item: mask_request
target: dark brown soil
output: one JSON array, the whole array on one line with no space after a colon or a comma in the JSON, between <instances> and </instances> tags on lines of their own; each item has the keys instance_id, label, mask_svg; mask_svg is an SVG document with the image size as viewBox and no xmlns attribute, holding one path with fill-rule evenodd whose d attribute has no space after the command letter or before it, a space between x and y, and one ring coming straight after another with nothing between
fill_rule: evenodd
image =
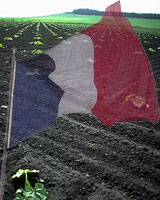
<instances>
[{"instance_id":1,"label":"dark brown soil","mask_svg":"<svg viewBox=\"0 0 160 200\"><path fill-rule=\"evenodd\" d=\"M13 199L15 192L12 182L11 177L19 169L40 169L40 175L45 181L45 186L48 192L48 200L160 200L160 121L155 125L149 122L125 123L116 123L112 128L108 128L104 125L92 115L76 114L73 114L57 119L57 124L21 143L9 150L6 173L7 177L5 188L4 200L9 200ZM2 157L2 148L6 124L7 109L1 107L8 104L9 84L9 79L11 68L11 60L12 52L10 48L13 46L17 46L17 59L28 55L35 47L28 43L32 41L35 34L36 24L24 31L23 35L16 40L6 42L4 48L0 50L0 144L0 157ZM151 63L152 68L156 81L158 98L160 104L160 48L160 30L153 30L136 28L137 33L146 52ZM43 38L44 46L40 48L48 48L56 44L57 40L53 39L52 35L41 24L40 29ZM0 43L5 35L2 28L0 28ZM11 27L9 34L12 35L18 31L19 27L16 30ZM155 49L155 53L149 51L149 47ZM62 35L61 28L58 35ZM71 28L70 33L76 31ZM149 40L149 43L144 42Z\"/></svg>"}]
</instances>

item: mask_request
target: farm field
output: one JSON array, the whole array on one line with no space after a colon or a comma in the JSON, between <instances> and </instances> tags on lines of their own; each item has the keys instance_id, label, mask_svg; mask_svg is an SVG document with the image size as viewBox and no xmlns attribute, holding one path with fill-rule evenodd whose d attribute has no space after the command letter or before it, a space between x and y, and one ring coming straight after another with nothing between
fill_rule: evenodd
<instances>
[{"instance_id":1,"label":"farm field","mask_svg":"<svg viewBox=\"0 0 160 200\"><path fill-rule=\"evenodd\" d=\"M80 114L71 114L64 117L58 118L55 125L10 149L7 164L7 182L5 188L4 200L12 200L15 193L11 178L14 173L19 169L39 169L42 178L45 182L45 186L49 194L47 200L159 200L160 194L160 121L155 125L149 122L143 122L117 123L109 129L92 115ZM7 110L4 106L8 106L9 84L9 79L11 70L12 52L12 46L17 48L16 56L17 60L36 55L58 44L67 38L91 25L88 23L81 23L77 24L73 23L55 22L30 20L26 21L1 20L0 21L0 159L2 155L2 145L5 131L7 116ZM159 104L160 106L160 28L156 20L154 27L152 22L133 20L135 31L144 48L150 62L155 79Z\"/></svg>"},{"instance_id":2,"label":"farm field","mask_svg":"<svg viewBox=\"0 0 160 200\"><path fill-rule=\"evenodd\" d=\"M58 14L47 16L38 17L28 18L6 18L4 19L11 20L22 21L43 22L47 22L51 23L55 22L68 23L76 23L90 24L94 24L99 22L102 16L86 15L79 15L70 13L66 14L67 13L60 13L62 14ZM128 18L128 19L132 25L133 26L138 26L152 28L160 28L160 20L149 19L133 18ZM1 17L0 19L2 19Z\"/></svg>"}]
</instances>

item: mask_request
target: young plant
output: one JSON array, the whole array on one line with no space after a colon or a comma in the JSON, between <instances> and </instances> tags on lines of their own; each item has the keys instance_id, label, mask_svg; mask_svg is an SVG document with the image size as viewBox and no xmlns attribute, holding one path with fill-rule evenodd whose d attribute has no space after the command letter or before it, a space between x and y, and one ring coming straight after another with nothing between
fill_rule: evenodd
<instances>
[{"instance_id":1,"label":"young plant","mask_svg":"<svg viewBox=\"0 0 160 200\"><path fill-rule=\"evenodd\" d=\"M44 44L40 41L33 41L35 42L30 42L30 44L41 45L42 45Z\"/></svg>"},{"instance_id":2,"label":"young plant","mask_svg":"<svg viewBox=\"0 0 160 200\"><path fill-rule=\"evenodd\" d=\"M35 54L42 54L44 52L41 50L34 50L30 53Z\"/></svg>"},{"instance_id":3,"label":"young plant","mask_svg":"<svg viewBox=\"0 0 160 200\"><path fill-rule=\"evenodd\" d=\"M37 174L40 172L37 170L28 170L30 169L23 170L19 169L16 174L12 176L12 179L19 179L23 176L25 176L25 180L24 187L17 189L15 198L12 200L45 200L47 199L47 195L48 193L45 188L42 182L44 181L40 179L36 182L34 187L32 186L28 179L28 176L31 174Z\"/></svg>"},{"instance_id":4,"label":"young plant","mask_svg":"<svg viewBox=\"0 0 160 200\"><path fill-rule=\"evenodd\" d=\"M63 39L63 37L61 36L59 37L57 38L59 39Z\"/></svg>"},{"instance_id":5,"label":"young plant","mask_svg":"<svg viewBox=\"0 0 160 200\"><path fill-rule=\"evenodd\" d=\"M4 40L12 41L14 39L11 37L4 37Z\"/></svg>"},{"instance_id":6,"label":"young plant","mask_svg":"<svg viewBox=\"0 0 160 200\"><path fill-rule=\"evenodd\" d=\"M14 37L17 38L20 36L17 34L15 34Z\"/></svg>"},{"instance_id":7,"label":"young plant","mask_svg":"<svg viewBox=\"0 0 160 200\"><path fill-rule=\"evenodd\" d=\"M149 52L150 51L153 53L157 52L154 50L155 49L149 48Z\"/></svg>"},{"instance_id":8,"label":"young plant","mask_svg":"<svg viewBox=\"0 0 160 200\"><path fill-rule=\"evenodd\" d=\"M149 44L150 42L146 40L144 42L145 44Z\"/></svg>"}]
</instances>

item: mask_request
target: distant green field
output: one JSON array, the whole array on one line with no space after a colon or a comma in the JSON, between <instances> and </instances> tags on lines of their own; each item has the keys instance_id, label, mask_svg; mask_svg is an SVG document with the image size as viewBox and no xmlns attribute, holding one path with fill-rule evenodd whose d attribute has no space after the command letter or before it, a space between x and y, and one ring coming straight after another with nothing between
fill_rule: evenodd
<instances>
[{"instance_id":1,"label":"distant green field","mask_svg":"<svg viewBox=\"0 0 160 200\"><path fill-rule=\"evenodd\" d=\"M61 13L63 14L59 14L48 16L39 17L27 18L3 18L6 19L12 20L14 19L18 21L33 21L50 22L56 22L73 23L80 23L93 24L99 22L102 17L103 16L85 15L67 14L65 14ZM160 20L148 19L132 18L128 18L132 26L137 26L149 28L160 28ZM0 19L2 19L1 17Z\"/></svg>"},{"instance_id":2,"label":"distant green field","mask_svg":"<svg viewBox=\"0 0 160 200\"><path fill-rule=\"evenodd\" d=\"M82 23L93 24L98 22L101 18L101 16L96 16L92 15L94 16L88 15L84 15L68 14L56 14L58 15L46 16L38 18L32 18L35 20L39 19L37 20L47 21L45 20L50 21L60 22L75 23Z\"/></svg>"},{"instance_id":3,"label":"distant green field","mask_svg":"<svg viewBox=\"0 0 160 200\"><path fill-rule=\"evenodd\" d=\"M137 26L149 28L159 28L160 30L160 20L154 19L142 19L138 18L140 19L136 18L128 18L130 22L132 25L133 26Z\"/></svg>"}]
</instances>

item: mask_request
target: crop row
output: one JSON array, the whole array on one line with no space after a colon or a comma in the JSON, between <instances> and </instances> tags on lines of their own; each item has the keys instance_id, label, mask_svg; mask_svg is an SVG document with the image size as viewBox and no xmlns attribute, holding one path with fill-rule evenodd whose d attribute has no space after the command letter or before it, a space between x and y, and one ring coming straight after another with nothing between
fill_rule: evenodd
<instances>
[{"instance_id":1,"label":"crop row","mask_svg":"<svg viewBox=\"0 0 160 200\"><path fill-rule=\"evenodd\" d=\"M56 23L28 22L15 22L5 21L1 20L0 23L0 48L10 48L14 46L23 51L23 52L28 51L31 53L42 53L42 49L46 49L52 46L56 45L65 39L82 30L88 27L89 25L78 24ZM148 29L137 27L135 27L135 30L142 44L145 48L145 50L153 54L153 53L160 52L160 43L159 45L160 38L160 31L156 29Z\"/></svg>"}]
</instances>

